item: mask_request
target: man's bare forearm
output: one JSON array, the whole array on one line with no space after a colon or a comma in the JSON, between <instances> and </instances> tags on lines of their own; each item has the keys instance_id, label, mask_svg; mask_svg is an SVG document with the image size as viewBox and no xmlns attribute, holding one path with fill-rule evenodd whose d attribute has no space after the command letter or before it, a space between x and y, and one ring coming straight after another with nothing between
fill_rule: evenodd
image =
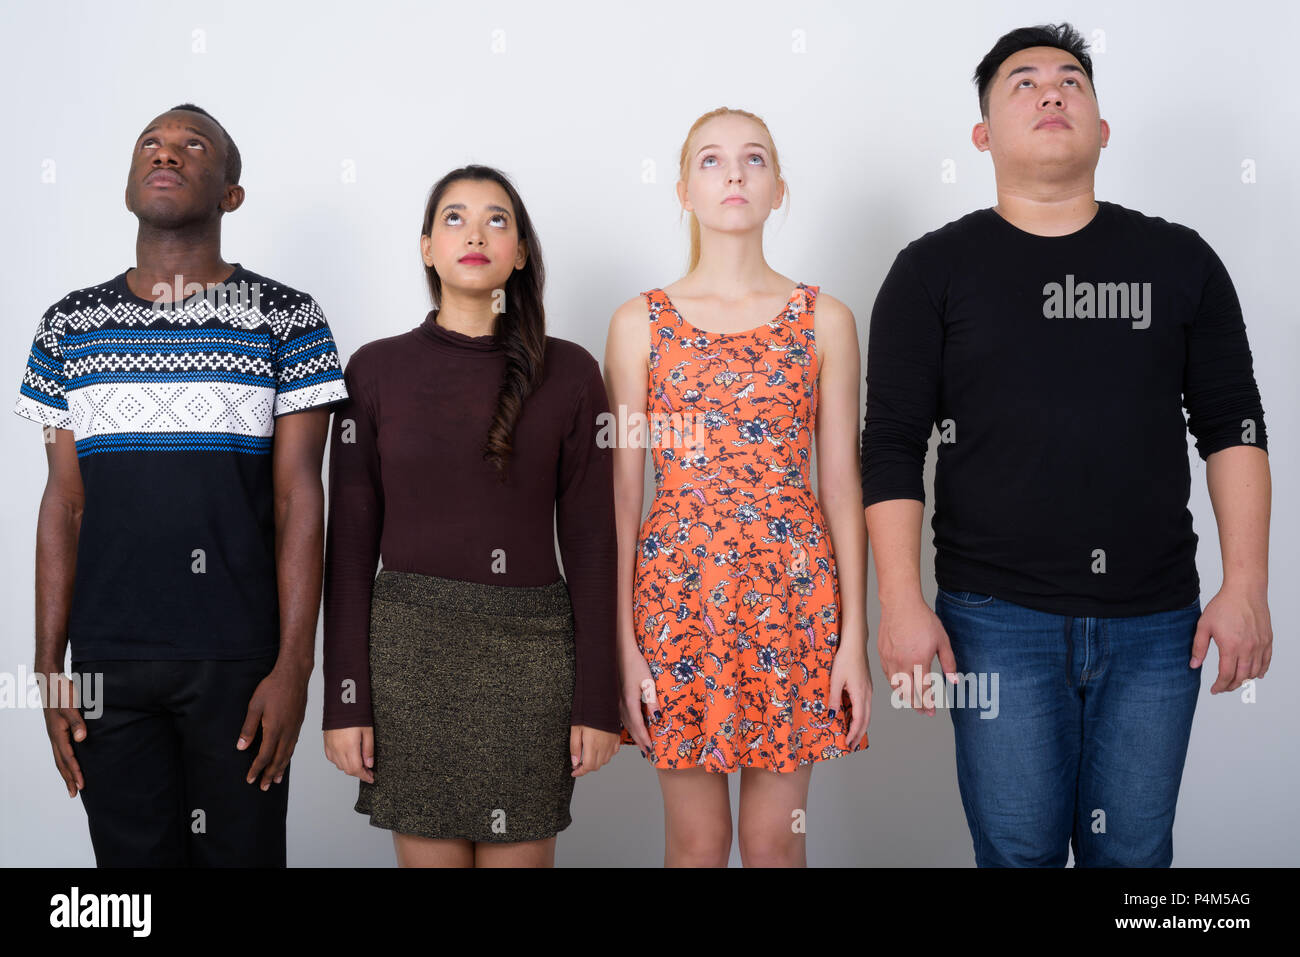
<instances>
[{"instance_id":1,"label":"man's bare forearm","mask_svg":"<svg viewBox=\"0 0 1300 957\"><path fill-rule=\"evenodd\" d=\"M920 575L920 544L924 507L922 502L914 499L893 499L875 503L865 509L868 537L877 572L878 592L882 606L890 606L923 597Z\"/></svg>"},{"instance_id":2,"label":"man's bare forearm","mask_svg":"<svg viewBox=\"0 0 1300 957\"><path fill-rule=\"evenodd\" d=\"M76 558L82 512L80 505L54 496L48 492L41 499L37 523L35 569L35 670L42 673L55 673L63 670L67 646L67 625L75 580Z\"/></svg>"},{"instance_id":3,"label":"man's bare forearm","mask_svg":"<svg viewBox=\"0 0 1300 957\"><path fill-rule=\"evenodd\" d=\"M276 505L276 554L277 580L280 610L280 647L276 666L290 665L309 674L314 667L316 627L322 590L323 518L324 495L321 482L298 484L291 493L278 499Z\"/></svg>"},{"instance_id":4,"label":"man's bare forearm","mask_svg":"<svg viewBox=\"0 0 1300 957\"><path fill-rule=\"evenodd\" d=\"M1266 592L1268 581L1268 543L1271 506L1271 477L1267 453L1257 447L1233 446L1211 454L1207 460L1207 484L1219 531L1224 587Z\"/></svg>"}]
</instances>

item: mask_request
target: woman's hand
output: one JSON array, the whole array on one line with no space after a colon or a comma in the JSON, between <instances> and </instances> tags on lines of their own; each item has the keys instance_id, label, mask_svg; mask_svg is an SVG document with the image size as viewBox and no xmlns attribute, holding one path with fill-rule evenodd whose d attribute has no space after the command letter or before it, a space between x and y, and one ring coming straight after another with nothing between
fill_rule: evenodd
<instances>
[{"instance_id":1,"label":"woman's hand","mask_svg":"<svg viewBox=\"0 0 1300 957\"><path fill-rule=\"evenodd\" d=\"M338 768L348 774L373 784L374 746L373 726L335 729L324 731L324 748L326 757Z\"/></svg>"},{"instance_id":2,"label":"woman's hand","mask_svg":"<svg viewBox=\"0 0 1300 957\"><path fill-rule=\"evenodd\" d=\"M571 727L570 746L573 769L571 776L576 778L599 769L610 760L619 747L620 734L586 726L575 725Z\"/></svg>"},{"instance_id":3,"label":"woman's hand","mask_svg":"<svg viewBox=\"0 0 1300 957\"><path fill-rule=\"evenodd\" d=\"M658 703L649 666L639 650L633 648L622 652L620 663L620 677L622 690L620 708L622 723L644 754L648 754L653 746L647 728L647 718L658 716Z\"/></svg>"},{"instance_id":4,"label":"woman's hand","mask_svg":"<svg viewBox=\"0 0 1300 957\"><path fill-rule=\"evenodd\" d=\"M842 643L833 660L830 678L830 702L834 705L840 704L845 694L849 697L852 714L852 720L846 736L848 749L854 749L866 734L869 722L873 688L869 667L866 660L865 649L866 642L864 637Z\"/></svg>"}]
</instances>

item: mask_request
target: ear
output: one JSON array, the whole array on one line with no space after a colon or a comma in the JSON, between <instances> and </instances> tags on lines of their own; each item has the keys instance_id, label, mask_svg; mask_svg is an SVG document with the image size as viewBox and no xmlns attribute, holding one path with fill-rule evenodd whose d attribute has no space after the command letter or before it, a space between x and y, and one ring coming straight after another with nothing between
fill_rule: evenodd
<instances>
[{"instance_id":1,"label":"ear","mask_svg":"<svg viewBox=\"0 0 1300 957\"><path fill-rule=\"evenodd\" d=\"M786 183L782 177L777 177L777 189L772 209L775 210L780 208L783 202L786 189Z\"/></svg>"},{"instance_id":2,"label":"ear","mask_svg":"<svg viewBox=\"0 0 1300 957\"><path fill-rule=\"evenodd\" d=\"M974 125L971 134L971 140L976 149L982 152L989 151L989 132L987 120L986 119Z\"/></svg>"},{"instance_id":3,"label":"ear","mask_svg":"<svg viewBox=\"0 0 1300 957\"><path fill-rule=\"evenodd\" d=\"M226 192L219 204L219 208L225 213L230 213L236 211L242 204L245 197L245 192L242 186L236 185L227 185Z\"/></svg>"},{"instance_id":4,"label":"ear","mask_svg":"<svg viewBox=\"0 0 1300 957\"><path fill-rule=\"evenodd\" d=\"M1101 140L1101 147L1104 148L1107 146L1110 134L1108 122L1103 119L1100 120Z\"/></svg>"},{"instance_id":5,"label":"ear","mask_svg":"<svg viewBox=\"0 0 1300 957\"><path fill-rule=\"evenodd\" d=\"M425 266L431 268L434 266L431 250L431 237L427 234L422 234L420 238L420 244L422 259Z\"/></svg>"},{"instance_id":6,"label":"ear","mask_svg":"<svg viewBox=\"0 0 1300 957\"><path fill-rule=\"evenodd\" d=\"M527 262L528 254L527 244L521 240L518 244L517 253L515 263L515 270L522 269Z\"/></svg>"},{"instance_id":7,"label":"ear","mask_svg":"<svg viewBox=\"0 0 1300 957\"><path fill-rule=\"evenodd\" d=\"M684 210L693 211L693 207L690 204L687 198L687 188L684 180L679 180L676 185L676 190L679 202Z\"/></svg>"}]
</instances>

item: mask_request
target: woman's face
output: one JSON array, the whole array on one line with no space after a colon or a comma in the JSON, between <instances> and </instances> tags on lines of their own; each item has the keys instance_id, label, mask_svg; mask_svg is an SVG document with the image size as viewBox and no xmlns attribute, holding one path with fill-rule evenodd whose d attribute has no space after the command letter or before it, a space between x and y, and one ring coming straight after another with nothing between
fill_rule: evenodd
<instances>
[{"instance_id":1,"label":"woman's face","mask_svg":"<svg viewBox=\"0 0 1300 957\"><path fill-rule=\"evenodd\" d=\"M512 271L523 266L526 260L526 249L520 241L513 207L505 190L496 182L489 180L460 180L451 184L440 199L428 234L420 237L423 262L437 272L444 290L449 289L471 294L500 290L503 297L506 283Z\"/></svg>"},{"instance_id":2,"label":"woman's face","mask_svg":"<svg viewBox=\"0 0 1300 957\"><path fill-rule=\"evenodd\" d=\"M741 232L761 227L772 210L781 206L785 184L775 175L770 142L762 126L747 117L723 114L708 121L697 130L690 148L687 177L678 183L678 195L685 209L694 211L702 227L724 232Z\"/></svg>"}]
</instances>

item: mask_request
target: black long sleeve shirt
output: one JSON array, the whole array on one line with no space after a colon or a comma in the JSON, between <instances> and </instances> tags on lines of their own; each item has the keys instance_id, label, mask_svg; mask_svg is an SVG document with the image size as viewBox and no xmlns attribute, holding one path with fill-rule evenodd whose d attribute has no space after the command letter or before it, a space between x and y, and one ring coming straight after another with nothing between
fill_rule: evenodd
<instances>
[{"instance_id":1,"label":"black long sleeve shirt","mask_svg":"<svg viewBox=\"0 0 1300 957\"><path fill-rule=\"evenodd\" d=\"M925 500L923 469L932 429L939 428L934 520L937 582L943 589L986 593L1037 610L1075 616L1129 616L1188 606L1199 594L1191 513L1188 430L1202 459L1235 444L1267 448L1262 408L1239 302L1223 263L1204 240L1189 228L1102 201L1093 220L1073 234L1048 238L1021 231L990 208L972 213L914 241L899 253L877 296L870 327L861 469L864 506L891 499Z\"/></svg>"}]
</instances>

